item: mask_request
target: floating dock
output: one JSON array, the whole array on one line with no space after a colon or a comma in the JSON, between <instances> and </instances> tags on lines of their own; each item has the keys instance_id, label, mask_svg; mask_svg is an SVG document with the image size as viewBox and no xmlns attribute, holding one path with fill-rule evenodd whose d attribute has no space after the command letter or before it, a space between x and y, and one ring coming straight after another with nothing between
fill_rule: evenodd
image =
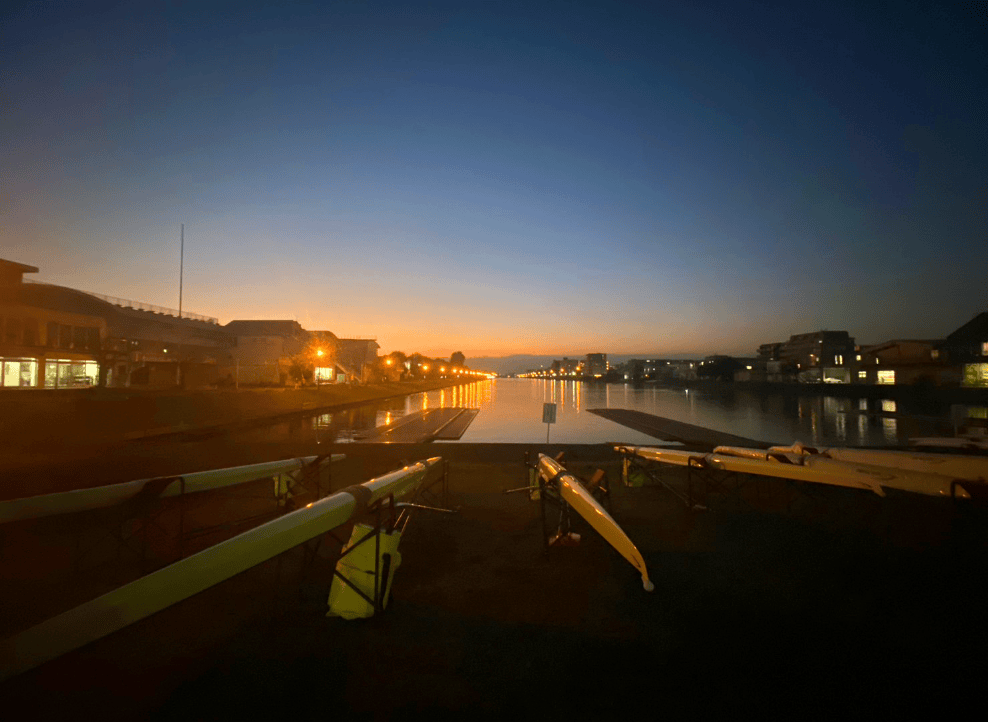
<instances>
[{"instance_id":1,"label":"floating dock","mask_svg":"<svg viewBox=\"0 0 988 722\"><path fill-rule=\"evenodd\" d=\"M478 414L480 410L458 407L452 407L420 411L404 416L392 423L376 428L365 436L357 437L357 440L374 443L420 443L438 440L456 440L460 438Z\"/></svg>"},{"instance_id":2,"label":"floating dock","mask_svg":"<svg viewBox=\"0 0 988 722\"><path fill-rule=\"evenodd\" d=\"M590 409L589 412L657 439L676 442L693 447L702 447L712 449L718 446L743 446L753 448L767 448L773 444L734 435L638 411L623 409Z\"/></svg>"}]
</instances>

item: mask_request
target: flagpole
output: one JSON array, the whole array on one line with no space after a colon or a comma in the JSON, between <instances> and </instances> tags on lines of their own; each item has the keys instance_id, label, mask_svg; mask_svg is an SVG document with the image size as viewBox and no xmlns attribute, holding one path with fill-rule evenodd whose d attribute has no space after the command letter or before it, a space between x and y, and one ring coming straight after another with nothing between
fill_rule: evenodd
<instances>
[{"instance_id":1,"label":"flagpole","mask_svg":"<svg viewBox=\"0 0 988 722\"><path fill-rule=\"evenodd\" d=\"M179 318L182 318L182 299L183 287L184 265L184 223L181 224L180 268L180 283L179 306Z\"/></svg>"}]
</instances>

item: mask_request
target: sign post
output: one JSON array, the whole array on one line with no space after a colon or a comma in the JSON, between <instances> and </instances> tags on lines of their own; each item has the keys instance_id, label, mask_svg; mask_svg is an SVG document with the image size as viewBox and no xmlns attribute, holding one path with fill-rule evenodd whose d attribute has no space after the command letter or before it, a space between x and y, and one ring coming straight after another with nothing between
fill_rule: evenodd
<instances>
[{"instance_id":1,"label":"sign post","mask_svg":"<svg viewBox=\"0 0 988 722\"><path fill-rule=\"evenodd\" d=\"M542 421L547 424L547 436L546 443L549 444L549 431L551 427L550 425L556 422L556 403L543 403L543 417Z\"/></svg>"}]
</instances>

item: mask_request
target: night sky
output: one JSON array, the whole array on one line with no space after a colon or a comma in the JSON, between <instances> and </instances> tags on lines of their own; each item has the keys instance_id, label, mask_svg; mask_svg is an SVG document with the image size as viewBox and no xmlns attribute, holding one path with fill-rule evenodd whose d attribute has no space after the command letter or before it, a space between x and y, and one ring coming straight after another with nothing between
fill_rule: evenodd
<instances>
[{"instance_id":1,"label":"night sky","mask_svg":"<svg viewBox=\"0 0 988 722\"><path fill-rule=\"evenodd\" d=\"M988 135L986 127L988 3L952 4L768 3L260 3L238 2L26 3L3 11L0 47L2 257L40 267L39 280L178 308L180 222L185 224L184 309L230 320L237 318L295 318L306 328L379 339L384 350L501 355L520 353L752 354L759 344L818 329L846 329L861 342L942 337L988 307Z\"/></svg>"}]
</instances>

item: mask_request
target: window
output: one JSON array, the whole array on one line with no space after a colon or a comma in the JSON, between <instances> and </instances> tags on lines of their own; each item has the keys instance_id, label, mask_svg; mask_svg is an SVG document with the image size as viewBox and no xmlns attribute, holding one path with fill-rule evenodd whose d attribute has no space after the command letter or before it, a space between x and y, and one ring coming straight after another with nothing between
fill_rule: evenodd
<instances>
[{"instance_id":1,"label":"window","mask_svg":"<svg viewBox=\"0 0 988 722\"><path fill-rule=\"evenodd\" d=\"M939 358L940 354L939 350L935 349L934 349L932 350L931 351L931 358L932 360L936 360Z\"/></svg>"},{"instance_id":2,"label":"window","mask_svg":"<svg viewBox=\"0 0 988 722\"><path fill-rule=\"evenodd\" d=\"M895 384L895 370L884 369L877 372L877 383L882 384L891 385Z\"/></svg>"},{"instance_id":3,"label":"window","mask_svg":"<svg viewBox=\"0 0 988 722\"><path fill-rule=\"evenodd\" d=\"M981 345L981 354L985 356L988 356L988 341L983 341Z\"/></svg>"},{"instance_id":4,"label":"window","mask_svg":"<svg viewBox=\"0 0 988 722\"><path fill-rule=\"evenodd\" d=\"M45 362L45 388L84 388L97 385L99 380L99 364L94 361L79 361L63 359L50 359Z\"/></svg>"},{"instance_id":5,"label":"window","mask_svg":"<svg viewBox=\"0 0 988 722\"><path fill-rule=\"evenodd\" d=\"M860 362L862 359L861 355L859 354L857 354L856 357L856 361Z\"/></svg>"},{"instance_id":6,"label":"window","mask_svg":"<svg viewBox=\"0 0 988 722\"><path fill-rule=\"evenodd\" d=\"M58 348L59 328L59 324L56 322L47 322L46 343L45 345L51 348Z\"/></svg>"},{"instance_id":7,"label":"window","mask_svg":"<svg viewBox=\"0 0 988 722\"><path fill-rule=\"evenodd\" d=\"M861 379L866 379L867 377L867 372L862 370L858 372L858 378Z\"/></svg>"},{"instance_id":8,"label":"window","mask_svg":"<svg viewBox=\"0 0 988 722\"><path fill-rule=\"evenodd\" d=\"M32 387L37 385L37 374L38 364L37 360L28 358L0 359L0 386L7 387Z\"/></svg>"},{"instance_id":9,"label":"window","mask_svg":"<svg viewBox=\"0 0 988 722\"><path fill-rule=\"evenodd\" d=\"M977 363L975 364L967 364L964 368L964 376L962 384L965 386L976 387L988 387L988 363Z\"/></svg>"}]
</instances>

